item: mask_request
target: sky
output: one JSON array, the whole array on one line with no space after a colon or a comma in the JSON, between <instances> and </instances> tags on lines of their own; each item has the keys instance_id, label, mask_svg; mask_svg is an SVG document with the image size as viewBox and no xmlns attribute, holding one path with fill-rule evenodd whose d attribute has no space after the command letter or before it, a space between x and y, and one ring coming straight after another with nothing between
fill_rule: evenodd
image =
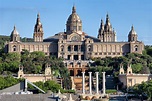
<instances>
[{"instance_id":1,"label":"sky","mask_svg":"<svg viewBox=\"0 0 152 101\"><path fill-rule=\"evenodd\" d=\"M13 29L14 25L15 25L21 37L25 37L32 38L33 36L34 27L36 22L37 14L40 13L41 24L42 23L43 24L44 38L46 38L55 34L59 32L63 32L66 27L66 22L68 18L72 11L72 6L75 5L76 7L77 14L78 14L82 21L83 26L82 27L83 31L92 36L97 37L98 33L98 31L102 18L105 22L107 12L109 15L112 26L116 31L117 37L117 41L127 41L128 39L128 35L132 25L133 25L135 30L138 35L138 39L139 41L143 41L146 45L152 45L152 0L0 0L0 35L10 35Z\"/></svg>"}]
</instances>

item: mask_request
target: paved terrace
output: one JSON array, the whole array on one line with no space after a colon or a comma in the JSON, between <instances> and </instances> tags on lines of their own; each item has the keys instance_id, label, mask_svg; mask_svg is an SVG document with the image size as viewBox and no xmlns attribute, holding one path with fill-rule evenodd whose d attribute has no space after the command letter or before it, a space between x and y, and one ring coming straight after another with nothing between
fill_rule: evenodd
<instances>
[{"instance_id":1,"label":"paved terrace","mask_svg":"<svg viewBox=\"0 0 152 101\"><path fill-rule=\"evenodd\" d=\"M12 94L14 95L0 95L0 101L58 101L54 98L53 98L51 94L22 94L16 95ZM80 101L77 95L71 94L72 96L72 99L75 101ZM67 99L64 100L66 101L70 98L69 97L70 94L65 94L63 95L67 96Z\"/></svg>"},{"instance_id":2,"label":"paved terrace","mask_svg":"<svg viewBox=\"0 0 152 101\"><path fill-rule=\"evenodd\" d=\"M56 99L53 99L50 94L29 94L23 95L19 94L21 95L0 95L0 101L56 101Z\"/></svg>"}]
</instances>

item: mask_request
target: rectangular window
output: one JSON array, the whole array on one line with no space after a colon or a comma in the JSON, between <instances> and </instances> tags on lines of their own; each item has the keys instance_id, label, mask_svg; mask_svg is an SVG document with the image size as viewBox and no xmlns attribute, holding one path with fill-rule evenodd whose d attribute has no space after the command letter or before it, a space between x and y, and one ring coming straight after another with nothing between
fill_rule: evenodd
<instances>
[{"instance_id":1,"label":"rectangular window","mask_svg":"<svg viewBox=\"0 0 152 101\"><path fill-rule=\"evenodd\" d=\"M84 55L81 55L81 60L84 60Z\"/></svg>"},{"instance_id":2,"label":"rectangular window","mask_svg":"<svg viewBox=\"0 0 152 101\"><path fill-rule=\"evenodd\" d=\"M71 56L69 55L68 55L68 59L69 61Z\"/></svg>"},{"instance_id":3,"label":"rectangular window","mask_svg":"<svg viewBox=\"0 0 152 101\"><path fill-rule=\"evenodd\" d=\"M81 25L80 27L79 25L79 31L83 30L82 29Z\"/></svg>"},{"instance_id":4,"label":"rectangular window","mask_svg":"<svg viewBox=\"0 0 152 101\"><path fill-rule=\"evenodd\" d=\"M75 26L73 26L73 30L75 30L76 32L77 28L76 26Z\"/></svg>"},{"instance_id":5,"label":"rectangular window","mask_svg":"<svg viewBox=\"0 0 152 101\"><path fill-rule=\"evenodd\" d=\"M82 52L86 50L85 49L83 45L81 45L81 50Z\"/></svg>"}]
</instances>

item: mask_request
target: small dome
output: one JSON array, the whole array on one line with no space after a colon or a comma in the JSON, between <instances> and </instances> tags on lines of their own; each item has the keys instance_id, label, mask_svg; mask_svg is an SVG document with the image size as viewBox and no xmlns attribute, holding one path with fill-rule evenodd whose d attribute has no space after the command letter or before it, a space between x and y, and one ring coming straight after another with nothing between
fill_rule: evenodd
<instances>
[{"instance_id":1,"label":"small dome","mask_svg":"<svg viewBox=\"0 0 152 101\"><path fill-rule=\"evenodd\" d=\"M137 35L137 33L135 31L133 25L131 28L131 32L130 30L129 35Z\"/></svg>"},{"instance_id":2,"label":"small dome","mask_svg":"<svg viewBox=\"0 0 152 101\"><path fill-rule=\"evenodd\" d=\"M16 26L14 26L14 28L12 32L11 31L12 36L14 34L15 35L19 35L19 33L16 29Z\"/></svg>"},{"instance_id":3,"label":"small dome","mask_svg":"<svg viewBox=\"0 0 152 101\"><path fill-rule=\"evenodd\" d=\"M77 13L76 14L76 10L75 6L73 6L72 11L72 13L69 17L67 21L67 22L71 22L76 21L81 22L81 20Z\"/></svg>"}]
</instances>

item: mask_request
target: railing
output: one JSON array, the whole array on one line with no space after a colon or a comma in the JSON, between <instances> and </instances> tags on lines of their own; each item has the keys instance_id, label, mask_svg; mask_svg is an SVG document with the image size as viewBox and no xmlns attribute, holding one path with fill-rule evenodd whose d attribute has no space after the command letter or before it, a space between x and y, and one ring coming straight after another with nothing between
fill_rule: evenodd
<instances>
[{"instance_id":1,"label":"railing","mask_svg":"<svg viewBox=\"0 0 152 101\"><path fill-rule=\"evenodd\" d=\"M31 84L33 86L42 92L45 93L45 91L44 91L34 84L26 79L25 80L25 87L27 87L27 83Z\"/></svg>"}]
</instances>

